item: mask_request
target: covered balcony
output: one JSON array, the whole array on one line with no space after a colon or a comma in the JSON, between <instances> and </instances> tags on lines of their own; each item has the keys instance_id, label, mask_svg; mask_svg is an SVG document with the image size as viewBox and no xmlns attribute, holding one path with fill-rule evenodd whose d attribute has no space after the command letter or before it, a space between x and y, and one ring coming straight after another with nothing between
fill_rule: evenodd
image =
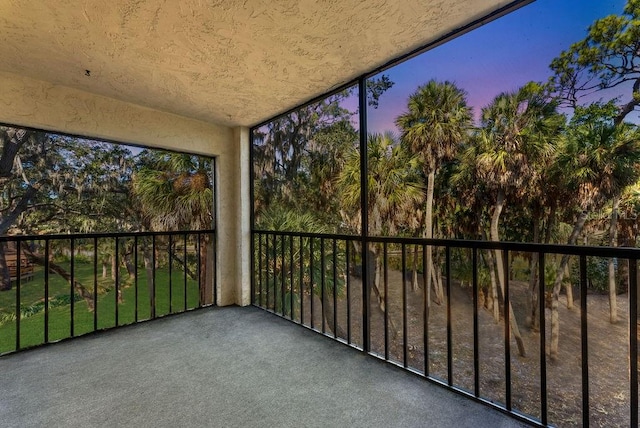
<instances>
[{"instance_id":1,"label":"covered balcony","mask_svg":"<svg viewBox=\"0 0 640 428\"><path fill-rule=\"evenodd\" d=\"M6 426L469 426L638 426L638 249L603 246L506 242L484 235L436 237L408 224L427 230L422 194L400 218L400 207L375 186L391 173L376 169L402 146L393 135L373 132L370 122L393 122L377 104L391 86L384 71L528 7L534 0L418 1L390 2L236 1L143 2L128 0L77 2L61 0L44 4L0 3L0 125L200 155L212 158L214 226L195 230L0 236L13 285L4 295L10 309L0 320L0 409ZM616 323L600 323L605 296L595 293L593 285L610 265L620 280ZM99 274L106 247L121 266L113 269L111 288L105 288ZM487 225L499 202L487 193L473 199ZM317 204L318 218L289 220L287 209L303 211L303 204ZM39 287L33 318L25 316L25 289ZM347 175L321 169L336 158ZM430 174L416 169L395 188ZM525 222L514 225L521 237L530 234ZM417 165L418 161L400 157L397 165ZM524 110L535 103L526 101L515 110ZM427 193L427 185L415 184L420 193ZM558 328L564 336L558 349Z\"/></svg>"}]
</instances>

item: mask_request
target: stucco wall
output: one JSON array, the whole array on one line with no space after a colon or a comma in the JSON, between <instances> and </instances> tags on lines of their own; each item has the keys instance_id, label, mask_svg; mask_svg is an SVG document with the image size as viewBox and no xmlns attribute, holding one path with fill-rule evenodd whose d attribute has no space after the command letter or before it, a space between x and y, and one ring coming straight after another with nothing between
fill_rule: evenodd
<instances>
[{"instance_id":1,"label":"stucco wall","mask_svg":"<svg viewBox=\"0 0 640 428\"><path fill-rule=\"evenodd\" d=\"M243 178L240 174L248 174L248 130L244 128L235 129L203 122L44 82L6 73L0 73L0 123L31 127L159 148L172 149L217 157L218 260L218 304L248 304L248 260L240 255L248 252L248 204L239 202L241 193L248 195L247 178Z\"/></svg>"}]
</instances>

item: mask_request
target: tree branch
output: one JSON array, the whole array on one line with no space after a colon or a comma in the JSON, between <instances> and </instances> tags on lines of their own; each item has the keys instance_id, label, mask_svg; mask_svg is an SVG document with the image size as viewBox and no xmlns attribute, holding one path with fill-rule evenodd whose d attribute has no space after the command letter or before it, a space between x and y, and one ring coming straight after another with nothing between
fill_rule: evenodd
<instances>
[{"instance_id":1,"label":"tree branch","mask_svg":"<svg viewBox=\"0 0 640 428\"><path fill-rule=\"evenodd\" d=\"M45 257L36 253L31 250L26 242L22 242L21 251L34 263L44 267L48 265L49 272L55 273L59 275L71 284L71 274L62 267L51 261L46 261ZM73 283L73 287L85 301L90 311L94 310L94 301L92 293L78 281L74 279Z\"/></svg>"},{"instance_id":2,"label":"tree branch","mask_svg":"<svg viewBox=\"0 0 640 428\"><path fill-rule=\"evenodd\" d=\"M13 168L15 157L19 150L26 140L25 135L27 135L27 130L10 128L4 132L5 138L2 150L2 153L0 157L0 178L8 178L11 176L11 172Z\"/></svg>"},{"instance_id":3,"label":"tree branch","mask_svg":"<svg viewBox=\"0 0 640 428\"><path fill-rule=\"evenodd\" d=\"M29 186L19 202L15 206L12 210L7 216L0 220L0 235L5 235L12 224L16 221L20 214L27 210L29 201L37 194L38 188L33 186Z\"/></svg>"},{"instance_id":4,"label":"tree branch","mask_svg":"<svg viewBox=\"0 0 640 428\"><path fill-rule=\"evenodd\" d=\"M623 122L624 118L635 109L636 106L640 104L640 99L636 94L640 95L640 78L637 78L634 83L633 88L633 93L632 100L620 108L620 112L614 120L614 124L618 125Z\"/></svg>"}]
</instances>

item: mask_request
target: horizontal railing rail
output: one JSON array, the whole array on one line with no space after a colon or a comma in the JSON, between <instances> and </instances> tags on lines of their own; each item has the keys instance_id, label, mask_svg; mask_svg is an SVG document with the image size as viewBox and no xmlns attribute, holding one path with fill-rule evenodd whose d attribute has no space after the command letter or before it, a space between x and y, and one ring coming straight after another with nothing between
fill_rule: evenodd
<instances>
[{"instance_id":1,"label":"horizontal railing rail","mask_svg":"<svg viewBox=\"0 0 640 428\"><path fill-rule=\"evenodd\" d=\"M417 245L478 249L507 250L513 252L541 252L557 254L580 255L599 257L633 258L640 259L640 248L632 247L620 247L577 245L530 243L499 241L501 242L476 240L424 238L410 237L388 237L373 236L365 238L367 242L378 243ZM259 230L254 230L254 234L302 237L308 238L339 239L337 240L360 241L364 240L361 236L344 234L314 233L300 232Z\"/></svg>"},{"instance_id":2,"label":"horizontal railing rail","mask_svg":"<svg viewBox=\"0 0 640 428\"><path fill-rule=\"evenodd\" d=\"M0 239L0 354L10 353L83 335L213 305L217 300L215 266L216 241L215 230L142 232L4 236Z\"/></svg>"},{"instance_id":3,"label":"horizontal railing rail","mask_svg":"<svg viewBox=\"0 0 640 428\"><path fill-rule=\"evenodd\" d=\"M546 244L361 236L253 230L252 301L254 305L340 341L534 425L543 426L638 426L638 264L640 249ZM618 284L613 293L606 285ZM368 267L362 267L362 259L368 260ZM616 306L618 322L612 318Z\"/></svg>"}]
</instances>

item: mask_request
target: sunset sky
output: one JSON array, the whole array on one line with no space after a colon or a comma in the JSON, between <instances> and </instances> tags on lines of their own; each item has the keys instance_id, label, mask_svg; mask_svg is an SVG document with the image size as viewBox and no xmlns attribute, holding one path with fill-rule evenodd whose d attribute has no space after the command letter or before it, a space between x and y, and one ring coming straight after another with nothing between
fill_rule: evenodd
<instances>
[{"instance_id":1,"label":"sunset sky","mask_svg":"<svg viewBox=\"0 0 640 428\"><path fill-rule=\"evenodd\" d=\"M395 85L381 97L379 108L368 110L369 132L397 131L393 122L396 116L406 109L407 100L417 87L431 79L452 81L468 93L468 103L473 106L476 117L482 107L486 105L500 92L515 90L528 81L546 81L551 74L548 67L552 59L572 44L584 38L588 27L594 20L610 14L622 14L626 0L538 0L533 3L408 61L385 71Z\"/></svg>"}]
</instances>

